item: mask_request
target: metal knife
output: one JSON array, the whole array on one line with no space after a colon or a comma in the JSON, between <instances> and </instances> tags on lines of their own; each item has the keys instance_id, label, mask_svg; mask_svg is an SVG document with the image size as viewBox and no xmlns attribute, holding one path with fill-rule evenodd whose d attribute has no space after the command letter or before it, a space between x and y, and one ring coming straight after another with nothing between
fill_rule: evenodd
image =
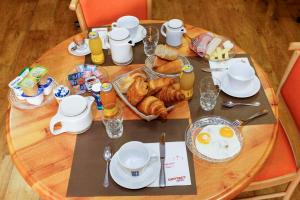
<instances>
[{"instance_id":1,"label":"metal knife","mask_svg":"<svg viewBox=\"0 0 300 200\"><path fill-rule=\"evenodd\" d=\"M215 71L223 71L229 69L227 68L212 68L206 67L208 68L200 68L201 70L205 72L210 72L208 73Z\"/></svg>"},{"instance_id":2,"label":"metal knife","mask_svg":"<svg viewBox=\"0 0 300 200\"><path fill-rule=\"evenodd\" d=\"M160 187L164 187L166 186L165 169L165 135L166 135L164 131L161 135L159 141L160 139L159 149L160 147L160 156L161 166L160 170L159 185Z\"/></svg>"}]
</instances>

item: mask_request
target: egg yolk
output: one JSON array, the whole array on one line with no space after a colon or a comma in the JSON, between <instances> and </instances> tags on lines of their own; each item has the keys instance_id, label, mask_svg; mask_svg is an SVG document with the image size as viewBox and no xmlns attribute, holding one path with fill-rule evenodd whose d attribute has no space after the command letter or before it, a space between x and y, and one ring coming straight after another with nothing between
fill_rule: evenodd
<instances>
[{"instance_id":1,"label":"egg yolk","mask_svg":"<svg viewBox=\"0 0 300 200\"><path fill-rule=\"evenodd\" d=\"M200 143L205 144L209 144L211 139L211 137L209 133L204 132L197 135L197 141Z\"/></svg>"},{"instance_id":2,"label":"egg yolk","mask_svg":"<svg viewBox=\"0 0 300 200\"><path fill-rule=\"evenodd\" d=\"M225 126L221 128L219 132L221 136L229 138L233 137L234 133L234 132L230 127L226 126Z\"/></svg>"}]
</instances>

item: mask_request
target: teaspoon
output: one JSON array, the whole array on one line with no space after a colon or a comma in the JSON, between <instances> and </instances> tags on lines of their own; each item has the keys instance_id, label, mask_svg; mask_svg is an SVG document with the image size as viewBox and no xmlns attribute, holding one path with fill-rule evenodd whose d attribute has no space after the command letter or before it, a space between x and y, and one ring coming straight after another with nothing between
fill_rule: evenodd
<instances>
[{"instance_id":1,"label":"teaspoon","mask_svg":"<svg viewBox=\"0 0 300 200\"><path fill-rule=\"evenodd\" d=\"M256 107L261 105L261 103L257 101L256 102L248 103L244 103L238 102L226 101L228 102L223 102L223 104L222 104L224 107L231 108L235 106L256 106Z\"/></svg>"},{"instance_id":2,"label":"teaspoon","mask_svg":"<svg viewBox=\"0 0 300 200\"><path fill-rule=\"evenodd\" d=\"M111 147L109 146L105 146L103 154L104 159L106 162L106 169L104 178L103 185L104 187L108 187L109 186L108 171L109 163L111 159L112 154L111 149Z\"/></svg>"}]
</instances>

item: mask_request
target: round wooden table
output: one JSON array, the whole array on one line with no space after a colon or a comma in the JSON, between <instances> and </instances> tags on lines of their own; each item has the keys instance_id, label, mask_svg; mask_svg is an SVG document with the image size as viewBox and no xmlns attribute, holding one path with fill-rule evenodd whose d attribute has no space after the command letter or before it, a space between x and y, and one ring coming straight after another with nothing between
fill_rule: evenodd
<instances>
[{"instance_id":1,"label":"round wooden table","mask_svg":"<svg viewBox=\"0 0 300 200\"><path fill-rule=\"evenodd\" d=\"M57 112L58 104L54 101L46 106L33 110L21 110L11 107L7 117L7 141L12 159L21 174L30 186L39 194L42 199L61 199L65 198L67 190L76 138L76 135L68 134L62 134L54 137L50 132L48 128L51 117ZM235 159L229 162L217 164L212 164L194 157L195 176L197 188L197 196L192 195L184 196L164 196L164 199L178 198L183 199L231 199L240 193L251 181L263 166L271 151L276 138L277 129L278 123L273 124L251 125L242 127L242 131L244 139L244 147L240 155ZM48 51L37 60L33 65L39 64L48 68L50 73L59 82L65 80L68 73L73 70L76 65L84 63L84 57L76 57L69 54L67 50L67 46L73 39L69 38ZM278 107L276 97L267 77L254 60L255 67L276 118L278 117ZM169 114L168 118L189 118L188 102L184 102L179 105ZM143 65L144 64L135 64L127 67L109 66L109 74L113 77L127 71ZM142 196L118 197L109 197L97 197L100 199L161 199L161 196L141 197ZM185 36L182 47L179 50L182 55L191 56L196 56L189 50L188 46L190 39ZM207 31L190 25L186 25L188 37L194 37L198 34ZM139 118L132 111L127 109L125 119L134 119ZM99 114L94 105L93 112L96 120L99 120ZM154 23L160 21L144 21L144 23ZM238 48L238 53L245 53L242 49Z\"/></svg>"}]
</instances>

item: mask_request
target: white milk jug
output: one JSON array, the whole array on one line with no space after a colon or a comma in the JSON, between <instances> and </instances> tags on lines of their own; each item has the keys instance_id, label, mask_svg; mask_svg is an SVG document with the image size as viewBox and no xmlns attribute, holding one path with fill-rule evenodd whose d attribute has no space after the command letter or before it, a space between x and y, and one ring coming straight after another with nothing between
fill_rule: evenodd
<instances>
[{"instance_id":1,"label":"white milk jug","mask_svg":"<svg viewBox=\"0 0 300 200\"><path fill-rule=\"evenodd\" d=\"M173 19L169 21L164 23L161 27L161 33L165 38L166 36L166 43L171 46L176 47L180 46L182 43L182 38L184 33L186 33L186 31L184 27L183 28L183 23L181 20L177 19ZM165 28L166 30L166 31L164 30Z\"/></svg>"},{"instance_id":2,"label":"white milk jug","mask_svg":"<svg viewBox=\"0 0 300 200\"><path fill-rule=\"evenodd\" d=\"M131 63L133 59L133 55L132 46L134 46L134 44L132 40L131 39L129 31L126 29L117 27L112 29L113 30L108 33L109 39L109 45L108 45L111 51L112 58L113 62L117 65L127 65Z\"/></svg>"},{"instance_id":3,"label":"white milk jug","mask_svg":"<svg viewBox=\"0 0 300 200\"><path fill-rule=\"evenodd\" d=\"M51 118L50 125L50 131L53 135L57 135L62 133L67 132L75 134L79 134L84 132L88 130L92 124L93 118L91 108L94 101L94 97L90 96L85 97L78 95L71 95L63 98L59 105L58 111L55 116ZM61 129L55 129L55 125L59 123L61 124Z\"/></svg>"}]
</instances>

